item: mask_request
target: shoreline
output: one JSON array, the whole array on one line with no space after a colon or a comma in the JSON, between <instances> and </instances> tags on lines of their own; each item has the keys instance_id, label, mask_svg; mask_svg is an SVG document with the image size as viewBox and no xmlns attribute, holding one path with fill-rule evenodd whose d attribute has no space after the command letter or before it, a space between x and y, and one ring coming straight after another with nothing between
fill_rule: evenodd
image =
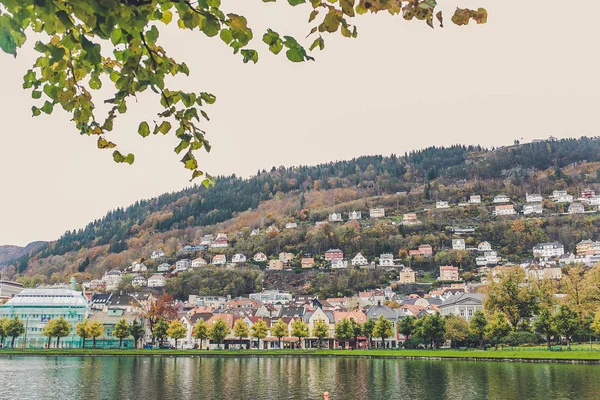
<instances>
[{"instance_id":1,"label":"shoreline","mask_svg":"<svg viewBox=\"0 0 600 400\"><path fill-rule=\"evenodd\" d=\"M9 349L0 351L0 358L25 357L193 357L216 358L275 358L279 357L304 358L319 357L379 359L415 360L497 362L550 363L600 365L600 352L592 351L561 351L557 352L543 351L492 351L469 350L465 351L453 350L242 350L140 350L112 350L70 349L48 350L40 349L32 350Z\"/></svg>"}]
</instances>

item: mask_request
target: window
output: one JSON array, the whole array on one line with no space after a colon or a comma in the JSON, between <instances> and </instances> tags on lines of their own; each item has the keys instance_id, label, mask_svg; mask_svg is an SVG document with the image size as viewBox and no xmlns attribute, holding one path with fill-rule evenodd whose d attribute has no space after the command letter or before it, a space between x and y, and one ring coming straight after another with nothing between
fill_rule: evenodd
<instances>
[{"instance_id":1,"label":"window","mask_svg":"<svg viewBox=\"0 0 600 400\"><path fill-rule=\"evenodd\" d=\"M463 317L465 316L465 311L464 309L460 309L460 316Z\"/></svg>"},{"instance_id":2,"label":"window","mask_svg":"<svg viewBox=\"0 0 600 400\"><path fill-rule=\"evenodd\" d=\"M473 310L471 309L468 310L468 315L471 316L473 316Z\"/></svg>"}]
</instances>

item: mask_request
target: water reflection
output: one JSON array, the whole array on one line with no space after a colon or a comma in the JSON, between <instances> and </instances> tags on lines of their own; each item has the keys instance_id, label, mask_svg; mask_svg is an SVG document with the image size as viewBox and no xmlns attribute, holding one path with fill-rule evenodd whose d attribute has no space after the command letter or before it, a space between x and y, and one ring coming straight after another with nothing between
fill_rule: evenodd
<instances>
[{"instance_id":1,"label":"water reflection","mask_svg":"<svg viewBox=\"0 0 600 400\"><path fill-rule=\"evenodd\" d=\"M600 377L600 370L596 366L506 363L494 363L336 358L212 358L190 357L14 357L0 359L0 399L166 399L294 399L322 399L323 391L330 391L330 400L398 399L598 399L594 384Z\"/></svg>"}]
</instances>

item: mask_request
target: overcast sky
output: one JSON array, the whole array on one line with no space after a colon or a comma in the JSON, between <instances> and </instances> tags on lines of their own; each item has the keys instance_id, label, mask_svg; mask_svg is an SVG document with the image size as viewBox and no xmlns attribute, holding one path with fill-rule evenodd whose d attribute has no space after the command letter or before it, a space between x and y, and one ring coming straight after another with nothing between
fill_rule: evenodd
<instances>
[{"instance_id":1,"label":"overcast sky","mask_svg":"<svg viewBox=\"0 0 600 400\"><path fill-rule=\"evenodd\" d=\"M523 138L598 136L600 94L600 59L598 52L600 0L578 0L576 9L568 8L563 0L450 0L443 2L448 20L454 6L485 6L489 12L488 24L457 27L448 22L445 28L432 30L419 21L408 22L385 14L355 18L360 33L356 40L326 36L326 50L315 54L316 62L295 64L269 54L259 39L267 27L303 38L310 28L305 22L311 9L257 1L224 1L226 9L247 16L254 33L261 60L255 65L244 64L218 38L206 39L202 34L171 29L163 33L159 41L173 57L190 65L191 77L173 83L189 90L214 92L218 101L208 109L211 121L205 125L214 150L200 157L201 168L215 175L234 173L245 177L272 166L310 164L374 154L400 153L433 145L472 144L499 146ZM31 94L21 88L22 77L34 60L34 52L24 47L16 58L0 53L0 116L2 120L0 139L0 244L25 244L33 240L53 240L69 229L79 228L113 208L188 186L189 175L172 150L176 145L175 136L141 138L136 134L139 121L155 115L154 98L143 97L116 121L113 139L124 152L135 152L137 162L132 166L114 164L110 152L97 150L94 138L80 136L66 114L57 109L52 116L31 117Z\"/></svg>"}]
</instances>

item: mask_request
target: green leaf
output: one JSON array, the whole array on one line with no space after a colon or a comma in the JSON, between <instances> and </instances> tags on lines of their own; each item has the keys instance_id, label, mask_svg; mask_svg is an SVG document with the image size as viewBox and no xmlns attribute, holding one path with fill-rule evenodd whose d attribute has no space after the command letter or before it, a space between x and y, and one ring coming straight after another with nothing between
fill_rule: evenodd
<instances>
[{"instance_id":1,"label":"green leaf","mask_svg":"<svg viewBox=\"0 0 600 400\"><path fill-rule=\"evenodd\" d=\"M53 104L46 100L42 108L41 107L41 111L47 114L51 114L53 110Z\"/></svg>"},{"instance_id":2,"label":"green leaf","mask_svg":"<svg viewBox=\"0 0 600 400\"><path fill-rule=\"evenodd\" d=\"M102 137L100 137L98 138L97 147L100 149L112 148L117 147L115 146L117 145L112 142L108 141ZM114 158L114 153L113 156Z\"/></svg>"},{"instance_id":3,"label":"green leaf","mask_svg":"<svg viewBox=\"0 0 600 400\"><path fill-rule=\"evenodd\" d=\"M240 51L243 57L243 62L246 63L249 61L253 61L256 64L258 60L258 53L256 50L248 49L244 49Z\"/></svg>"},{"instance_id":4,"label":"green leaf","mask_svg":"<svg viewBox=\"0 0 600 400\"><path fill-rule=\"evenodd\" d=\"M41 114L41 110L38 107L32 106L32 108L31 108L33 116L39 116Z\"/></svg>"},{"instance_id":5,"label":"green leaf","mask_svg":"<svg viewBox=\"0 0 600 400\"><path fill-rule=\"evenodd\" d=\"M288 0L288 3L292 6L296 6L300 4L305 3L305 0Z\"/></svg>"},{"instance_id":6,"label":"green leaf","mask_svg":"<svg viewBox=\"0 0 600 400\"><path fill-rule=\"evenodd\" d=\"M7 28L3 28L0 32L0 47L5 53L12 54L15 58L17 54L16 51L16 44L14 39L11 33Z\"/></svg>"},{"instance_id":7,"label":"green leaf","mask_svg":"<svg viewBox=\"0 0 600 400\"><path fill-rule=\"evenodd\" d=\"M33 99L37 99L41 98L41 92L37 90L33 90L31 94L31 95Z\"/></svg>"},{"instance_id":8,"label":"green leaf","mask_svg":"<svg viewBox=\"0 0 600 400\"><path fill-rule=\"evenodd\" d=\"M138 128L138 132L142 137L146 137L148 136L150 132L148 123L145 121L144 121L140 123Z\"/></svg>"},{"instance_id":9,"label":"green leaf","mask_svg":"<svg viewBox=\"0 0 600 400\"><path fill-rule=\"evenodd\" d=\"M278 33L270 29L263 35L263 42L269 46L269 50L274 54L278 54L283 48L283 43Z\"/></svg>"},{"instance_id":10,"label":"green leaf","mask_svg":"<svg viewBox=\"0 0 600 400\"><path fill-rule=\"evenodd\" d=\"M116 149L113 153L113 157L114 161L118 163L122 163L126 161L125 160L126 158L117 150Z\"/></svg>"},{"instance_id":11,"label":"green leaf","mask_svg":"<svg viewBox=\"0 0 600 400\"><path fill-rule=\"evenodd\" d=\"M168 24L171 22L173 15L171 11L169 10L167 10L163 12L160 21L164 23L164 24Z\"/></svg>"},{"instance_id":12,"label":"green leaf","mask_svg":"<svg viewBox=\"0 0 600 400\"><path fill-rule=\"evenodd\" d=\"M125 160L124 161L130 165L134 163L135 159L134 155L131 153L129 153L125 158Z\"/></svg>"},{"instance_id":13,"label":"green leaf","mask_svg":"<svg viewBox=\"0 0 600 400\"><path fill-rule=\"evenodd\" d=\"M349 17L353 17L355 16L354 7L355 0L340 0L340 5L344 14L348 15Z\"/></svg>"},{"instance_id":14,"label":"green leaf","mask_svg":"<svg viewBox=\"0 0 600 400\"><path fill-rule=\"evenodd\" d=\"M158 131L162 133L162 134L166 134L171 130L171 126L170 122L167 121L163 121L158 128Z\"/></svg>"}]
</instances>

